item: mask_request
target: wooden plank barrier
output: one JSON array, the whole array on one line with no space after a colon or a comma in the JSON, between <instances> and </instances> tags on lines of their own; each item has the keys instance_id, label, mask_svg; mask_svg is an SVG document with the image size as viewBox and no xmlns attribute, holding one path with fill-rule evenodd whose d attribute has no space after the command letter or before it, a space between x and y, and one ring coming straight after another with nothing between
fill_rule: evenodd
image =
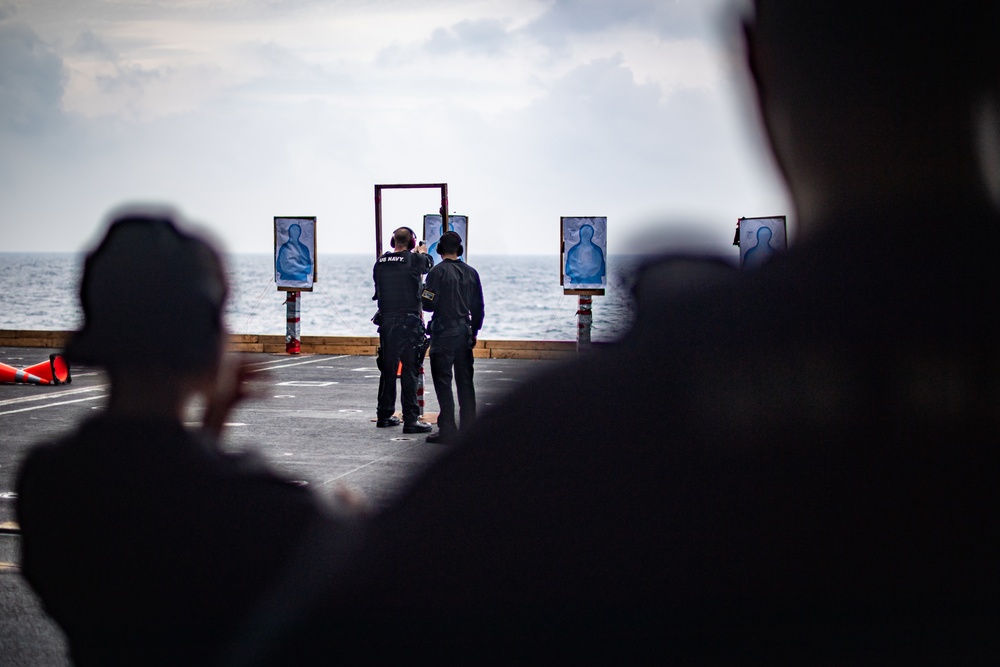
<instances>
[{"instance_id":1,"label":"wooden plank barrier","mask_svg":"<svg viewBox=\"0 0 1000 667\"><path fill-rule=\"evenodd\" d=\"M525 359L555 360L571 358L578 353L575 341L493 340L480 339L474 349L474 358ZM301 336L301 353L308 354L374 356L379 342L378 336ZM37 331L0 329L0 347L30 347L62 349L73 331ZM285 338L281 335L249 334L229 334L227 350L233 352L252 352L276 354L285 354Z\"/></svg>"}]
</instances>

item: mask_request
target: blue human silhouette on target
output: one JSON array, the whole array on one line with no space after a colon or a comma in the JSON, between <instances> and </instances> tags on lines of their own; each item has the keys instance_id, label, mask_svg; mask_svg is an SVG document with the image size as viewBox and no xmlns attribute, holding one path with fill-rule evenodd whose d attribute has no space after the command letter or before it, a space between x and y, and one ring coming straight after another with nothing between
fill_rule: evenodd
<instances>
[{"instance_id":1,"label":"blue human silhouette on target","mask_svg":"<svg viewBox=\"0 0 1000 667\"><path fill-rule=\"evenodd\" d=\"M755 268L766 262L778 250L771 245L771 241L773 234L772 230L766 226L762 226L757 230L756 239L756 244L745 253L743 260L743 268Z\"/></svg>"},{"instance_id":2,"label":"blue human silhouette on target","mask_svg":"<svg viewBox=\"0 0 1000 667\"><path fill-rule=\"evenodd\" d=\"M302 232L301 227L297 224L293 224L288 227L288 240L280 246L276 261L276 269L281 279L287 281L308 281L312 272L313 264L309 248L299 240Z\"/></svg>"},{"instance_id":3,"label":"blue human silhouette on target","mask_svg":"<svg viewBox=\"0 0 1000 667\"><path fill-rule=\"evenodd\" d=\"M595 233L594 227L588 224L584 224L579 229L580 241L568 251L565 269L565 274L571 283L582 284L590 284L601 283L606 271L605 259L602 249L592 241Z\"/></svg>"}]
</instances>

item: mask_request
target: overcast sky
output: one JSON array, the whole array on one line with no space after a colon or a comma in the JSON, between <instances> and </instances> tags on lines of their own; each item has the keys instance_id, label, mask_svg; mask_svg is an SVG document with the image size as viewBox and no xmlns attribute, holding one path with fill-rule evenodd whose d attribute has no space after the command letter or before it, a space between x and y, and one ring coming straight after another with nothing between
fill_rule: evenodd
<instances>
[{"instance_id":1,"label":"overcast sky","mask_svg":"<svg viewBox=\"0 0 1000 667\"><path fill-rule=\"evenodd\" d=\"M90 247L107 212L125 202L163 202L212 230L229 252L272 252L274 216L317 216L319 252L375 253L373 184L448 182L451 212L470 216L469 253L555 253L560 216L607 215L610 253L647 249L692 226L726 250L738 217L792 213L760 134L726 0L58 0L0 0L0 209L3 251L76 251ZM439 209L436 190L386 192L384 227L420 226L422 215Z\"/></svg>"}]
</instances>

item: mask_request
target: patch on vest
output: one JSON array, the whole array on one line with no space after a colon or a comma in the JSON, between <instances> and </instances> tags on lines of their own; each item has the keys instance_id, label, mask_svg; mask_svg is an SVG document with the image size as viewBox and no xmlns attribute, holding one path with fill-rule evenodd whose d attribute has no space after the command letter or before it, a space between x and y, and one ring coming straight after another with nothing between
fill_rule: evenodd
<instances>
[{"instance_id":1,"label":"patch on vest","mask_svg":"<svg viewBox=\"0 0 1000 667\"><path fill-rule=\"evenodd\" d=\"M435 293L429 290L425 289L422 293L422 298L429 301L433 301L435 297Z\"/></svg>"}]
</instances>

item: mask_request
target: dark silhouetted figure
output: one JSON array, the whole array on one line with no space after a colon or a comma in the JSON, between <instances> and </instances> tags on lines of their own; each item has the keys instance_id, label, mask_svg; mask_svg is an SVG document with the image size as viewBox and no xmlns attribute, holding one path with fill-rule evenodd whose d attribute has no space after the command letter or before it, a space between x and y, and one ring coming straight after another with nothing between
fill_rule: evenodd
<instances>
[{"instance_id":1,"label":"dark silhouetted figure","mask_svg":"<svg viewBox=\"0 0 1000 667\"><path fill-rule=\"evenodd\" d=\"M329 539L337 522L312 493L277 476L254 454L226 455L216 443L227 415L242 393L239 385L245 374L223 361L224 330L221 311L228 290L219 256L204 240L179 228L171 211L133 210L114 219L100 245L86 258L80 295L86 324L67 346L66 357L75 362L104 366L111 380L109 405L64 438L32 449L19 471L17 514L23 534L22 571L46 609L65 632L73 662L78 665L158 665L245 664L288 618L281 613L285 589L313 589L336 570L334 552L350 543L346 527L333 545ZM193 429L182 423L190 398L205 395L204 427Z\"/></svg>"},{"instance_id":2,"label":"dark silhouetted figure","mask_svg":"<svg viewBox=\"0 0 1000 667\"><path fill-rule=\"evenodd\" d=\"M379 257L373 267L374 297L378 304L378 327L380 342L378 357L380 376L377 402L376 423L377 428L393 427L401 424L399 418L395 417L397 369L401 366L400 383L403 433L425 433L432 430L431 425L419 420L420 410L417 400L418 374L426 339L422 316L421 293L423 277L434 264L425 244L417 244L415 232L404 226L394 231L391 243L392 250Z\"/></svg>"},{"instance_id":3,"label":"dark silhouetted figure","mask_svg":"<svg viewBox=\"0 0 1000 667\"><path fill-rule=\"evenodd\" d=\"M441 236L438 246L442 260L428 274L425 288L422 292L423 309L434 313L430 326L431 339L430 362L435 393L440 407L437 421L438 431L428 436L427 441L433 443L450 443L457 437L458 427L455 418L455 400L451 387L454 378L457 393L462 428L467 430L476 419L477 409L474 382L474 360L473 349L484 320L484 301L481 281L477 271L459 259L464 253L462 240L458 232L448 231Z\"/></svg>"},{"instance_id":4,"label":"dark silhouetted figure","mask_svg":"<svg viewBox=\"0 0 1000 667\"><path fill-rule=\"evenodd\" d=\"M1000 69L1000 5L991 1L922 3L845 0L758 0L746 27L746 45L764 124L797 209L798 243L756 270L675 293L640 280L640 294L665 296L639 311L633 330L620 341L552 370L489 411L388 510L373 520L351 571L298 639L310 638L315 654L350 659L483 663L848 664L989 664L999 662L1000 620L1000 354L1000 263L996 259Z\"/></svg>"}]
</instances>

